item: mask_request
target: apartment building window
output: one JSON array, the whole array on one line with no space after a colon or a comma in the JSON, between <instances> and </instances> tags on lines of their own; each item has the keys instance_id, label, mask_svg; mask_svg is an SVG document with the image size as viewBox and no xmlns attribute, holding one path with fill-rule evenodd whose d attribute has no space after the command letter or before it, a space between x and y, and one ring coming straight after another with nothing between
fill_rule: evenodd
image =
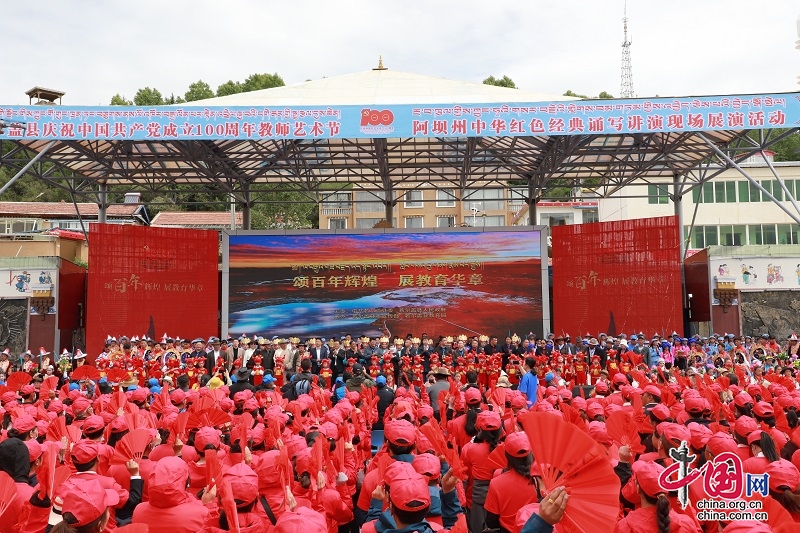
<instances>
[{"instance_id":1,"label":"apartment building window","mask_svg":"<svg viewBox=\"0 0 800 533\"><path fill-rule=\"evenodd\" d=\"M410 190L404 193L404 208L422 208L424 204L423 203L423 190Z\"/></svg>"},{"instance_id":2,"label":"apartment building window","mask_svg":"<svg viewBox=\"0 0 800 533\"><path fill-rule=\"evenodd\" d=\"M446 228L455 227L455 216L437 216L437 228Z\"/></svg>"},{"instance_id":3,"label":"apartment building window","mask_svg":"<svg viewBox=\"0 0 800 533\"><path fill-rule=\"evenodd\" d=\"M568 225L572 225L574 222L574 218L572 213L563 213L559 214L545 214L541 215L541 224L550 227Z\"/></svg>"},{"instance_id":4,"label":"apartment building window","mask_svg":"<svg viewBox=\"0 0 800 533\"><path fill-rule=\"evenodd\" d=\"M452 190L436 190L436 207L455 207L456 203L455 195Z\"/></svg>"},{"instance_id":5,"label":"apartment building window","mask_svg":"<svg viewBox=\"0 0 800 533\"><path fill-rule=\"evenodd\" d=\"M415 229L424 228L424 218L421 216L410 216L405 218L405 228L411 228Z\"/></svg>"},{"instance_id":6,"label":"apartment building window","mask_svg":"<svg viewBox=\"0 0 800 533\"><path fill-rule=\"evenodd\" d=\"M487 227L497 227L505 225L505 216L501 215L496 216L487 216L481 217L482 221L482 225L479 221L479 225Z\"/></svg>"},{"instance_id":7,"label":"apartment building window","mask_svg":"<svg viewBox=\"0 0 800 533\"><path fill-rule=\"evenodd\" d=\"M330 193L324 194L323 201L323 207L341 209L345 208L349 209L351 206L351 196L350 192L336 192L334 193Z\"/></svg>"},{"instance_id":8,"label":"apartment building window","mask_svg":"<svg viewBox=\"0 0 800 533\"><path fill-rule=\"evenodd\" d=\"M765 224L761 225L748 225L749 241L749 245L768 245L777 244L778 234L777 236L776 225L772 224Z\"/></svg>"},{"instance_id":9,"label":"apartment building window","mask_svg":"<svg viewBox=\"0 0 800 533\"><path fill-rule=\"evenodd\" d=\"M797 225L789 224L777 224L778 240L778 244L788 244L795 245L800 244L800 229Z\"/></svg>"},{"instance_id":10,"label":"apartment building window","mask_svg":"<svg viewBox=\"0 0 800 533\"><path fill-rule=\"evenodd\" d=\"M22 219L6 219L4 220L0 220L0 234L14 234L25 233L35 231L38 229L38 220Z\"/></svg>"},{"instance_id":11,"label":"apartment building window","mask_svg":"<svg viewBox=\"0 0 800 533\"><path fill-rule=\"evenodd\" d=\"M719 244L718 233L718 226L695 226L692 232L690 242L690 247L694 249L701 249L710 246L715 246Z\"/></svg>"},{"instance_id":12,"label":"apartment building window","mask_svg":"<svg viewBox=\"0 0 800 533\"><path fill-rule=\"evenodd\" d=\"M747 233L745 225L723 225L719 227L720 245L725 246L744 246L747 242Z\"/></svg>"},{"instance_id":13,"label":"apartment building window","mask_svg":"<svg viewBox=\"0 0 800 533\"><path fill-rule=\"evenodd\" d=\"M329 229L333 229L337 230L342 229L347 229L347 218L330 218L328 221L328 225Z\"/></svg>"},{"instance_id":14,"label":"apartment building window","mask_svg":"<svg viewBox=\"0 0 800 533\"><path fill-rule=\"evenodd\" d=\"M52 220L47 222L51 229L59 228L60 229L75 231L82 231L81 224L79 220ZM88 232L89 226L89 222L84 221L85 227Z\"/></svg>"},{"instance_id":15,"label":"apartment building window","mask_svg":"<svg viewBox=\"0 0 800 533\"><path fill-rule=\"evenodd\" d=\"M355 222L355 229L372 229L378 223L384 220L384 218L357 218ZM393 227L396 227L396 218L394 218L392 224Z\"/></svg>"},{"instance_id":16,"label":"apartment building window","mask_svg":"<svg viewBox=\"0 0 800 533\"><path fill-rule=\"evenodd\" d=\"M650 184L648 187L648 204L669 204L669 198L668 185L664 184L660 185Z\"/></svg>"},{"instance_id":17,"label":"apartment building window","mask_svg":"<svg viewBox=\"0 0 800 533\"><path fill-rule=\"evenodd\" d=\"M385 207L383 201L385 198L385 192L376 190L377 191L356 191L355 195L356 211L358 213L366 213L385 212Z\"/></svg>"},{"instance_id":18,"label":"apartment building window","mask_svg":"<svg viewBox=\"0 0 800 533\"><path fill-rule=\"evenodd\" d=\"M464 197L463 206L464 211L469 211L474 207L480 211L497 210L504 210L503 189L466 189Z\"/></svg>"},{"instance_id":19,"label":"apartment building window","mask_svg":"<svg viewBox=\"0 0 800 533\"><path fill-rule=\"evenodd\" d=\"M582 211L582 223L592 223L599 222L599 213L597 209L587 209Z\"/></svg>"}]
</instances>

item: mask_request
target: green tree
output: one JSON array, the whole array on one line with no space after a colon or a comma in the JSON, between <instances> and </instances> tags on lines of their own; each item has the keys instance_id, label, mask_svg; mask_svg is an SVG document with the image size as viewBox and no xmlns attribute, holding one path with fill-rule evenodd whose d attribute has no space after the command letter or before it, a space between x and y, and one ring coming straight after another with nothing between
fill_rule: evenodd
<instances>
[{"instance_id":1,"label":"green tree","mask_svg":"<svg viewBox=\"0 0 800 533\"><path fill-rule=\"evenodd\" d=\"M164 99L163 103L166 105L169 105L185 103L185 101L181 96L175 97L175 95L171 93L170 97Z\"/></svg>"},{"instance_id":2,"label":"green tree","mask_svg":"<svg viewBox=\"0 0 800 533\"><path fill-rule=\"evenodd\" d=\"M201 80L190 84L188 91L185 94L185 100L188 102L213 98L215 95L209 84Z\"/></svg>"},{"instance_id":3,"label":"green tree","mask_svg":"<svg viewBox=\"0 0 800 533\"><path fill-rule=\"evenodd\" d=\"M576 93L571 90L567 90L567 91L563 93L563 96L574 97L585 99L588 99L589 97L585 95L579 94Z\"/></svg>"},{"instance_id":4,"label":"green tree","mask_svg":"<svg viewBox=\"0 0 800 533\"><path fill-rule=\"evenodd\" d=\"M492 85L509 88L518 88L514 82L511 78L505 75L501 78L496 78L491 75L483 80L483 84Z\"/></svg>"},{"instance_id":5,"label":"green tree","mask_svg":"<svg viewBox=\"0 0 800 533\"><path fill-rule=\"evenodd\" d=\"M605 91L602 91L598 96L597 98L600 99L614 99L615 97L609 93Z\"/></svg>"},{"instance_id":6,"label":"green tree","mask_svg":"<svg viewBox=\"0 0 800 533\"><path fill-rule=\"evenodd\" d=\"M225 96L242 92L242 87L241 83L230 80L217 87L216 97Z\"/></svg>"},{"instance_id":7,"label":"green tree","mask_svg":"<svg viewBox=\"0 0 800 533\"><path fill-rule=\"evenodd\" d=\"M286 85L285 84L283 79L276 73L272 74L265 73L263 74L252 74L246 79L242 85L242 92L247 92L272 88Z\"/></svg>"},{"instance_id":8,"label":"green tree","mask_svg":"<svg viewBox=\"0 0 800 533\"><path fill-rule=\"evenodd\" d=\"M114 106L115 105L129 106L134 104L129 100L128 100L123 96L118 93L111 98L110 105Z\"/></svg>"},{"instance_id":9,"label":"green tree","mask_svg":"<svg viewBox=\"0 0 800 533\"><path fill-rule=\"evenodd\" d=\"M157 89L147 87L138 90L133 99L134 103L138 106L149 106L164 105L164 99L161 93Z\"/></svg>"}]
</instances>

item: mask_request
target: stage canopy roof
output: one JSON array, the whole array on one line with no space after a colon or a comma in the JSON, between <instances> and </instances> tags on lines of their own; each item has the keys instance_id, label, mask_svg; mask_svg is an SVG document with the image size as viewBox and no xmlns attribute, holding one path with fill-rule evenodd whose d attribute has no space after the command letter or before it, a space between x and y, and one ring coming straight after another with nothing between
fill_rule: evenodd
<instances>
[{"instance_id":1,"label":"stage canopy roof","mask_svg":"<svg viewBox=\"0 0 800 533\"><path fill-rule=\"evenodd\" d=\"M109 192L186 192L188 184L231 194L244 207L245 227L249 225L248 207L271 198L270 194L283 191L301 192L311 201L321 201L325 192L341 187L386 191L387 203L401 201L406 191L419 187L470 190L527 186L527 203L546 198L551 187L590 188L599 198L619 193L625 187L668 176L674 183L668 194L676 201L718 174L797 131L800 121L800 93L610 100L586 100L379 69L173 106L148 108L122 107L0 106L0 118L5 124L0 163L30 172L87 200L107 205ZM800 223L800 212L789 215ZM41 157L31 166L31 156Z\"/></svg>"}]
</instances>

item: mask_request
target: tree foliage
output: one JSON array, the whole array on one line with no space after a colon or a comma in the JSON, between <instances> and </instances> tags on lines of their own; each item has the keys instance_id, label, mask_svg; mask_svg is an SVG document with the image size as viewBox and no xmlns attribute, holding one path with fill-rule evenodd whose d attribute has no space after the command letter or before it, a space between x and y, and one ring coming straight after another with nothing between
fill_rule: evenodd
<instances>
[{"instance_id":1,"label":"tree foliage","mask_svg":"<svg viewBox=\"0 0 800 533\"><path fill-rule=\"evenodd\" d=\"M568 90L563 93L563 97L564 96L574 97L584 99L612 99L616 97L606 91L600 92L598 96L594 97L586 96L588 95L580 94L576 93L571 90Z\"/></svg>"},{"instance_id":2,"label":"tree foliage","mask_svg":"<svg viewBox=\"0 0 800 533\"><path fill-rule=\"evenodd\" d=\"M209 84L205 82L202 79L189 85L189 88L185 94L185 101L188 102L213 98L215 95Z\"/></svg>"},{"instance_id":3,"label":"tree foliage","mask_svg":"<svg viewBox=\"0 0 800 533\"><path fill-rule=\"evenodd\" d=\"M483 80L483 84L492 85L509 88L517 88L515 83L509 76L505 75L501 78L496 78L492 75L491 75Z\"/></svg>"},{"instance_id":4,"label":"tree foliage","mask_svg":"<svg viewBox=\"0 0 800 533\"><path fill-rule=\"evenodd\" d=\"M155 106L164 104L164 99L160 91L154 88L146 87L138 90L136 93L133 100L134 104L138 106Z\"/></svg>"},{"instance_id":5,"label":"tree foliage","mask_svg":"<svg viewBox=\"0 0 800 533\"><path fill-rule=\"evenodd\" d=\"M261 74L251 74L242 84L242 92L247 92L272 88L285 85L284 80L276 73L272 74L266 73Z\"/></svg>"},{"instance_id":6,"label":"tree foliage","mask_svg":"<svg viewBox=\"0 0 800 533\"><path fill-rule=\"evenodd\" d=\"M111 98L110 105L114 106L115 105L119 105L128 106L133 105L133 102L127 99L123 96L118 93Z\"/></svg>"},{"instance_id":7,"label":"tree foliage","mask_svg":"<svg viewBox=\"0 0 800 533\"><path fill-rule=\"evenodd\" d=\"M233 94L237 94L242 92L242 86L240 82L235 82L232 80L228 80L228 81L219 86L218 86L216 95L217 97L226 96Z\"/></svg>"}]
</instances>

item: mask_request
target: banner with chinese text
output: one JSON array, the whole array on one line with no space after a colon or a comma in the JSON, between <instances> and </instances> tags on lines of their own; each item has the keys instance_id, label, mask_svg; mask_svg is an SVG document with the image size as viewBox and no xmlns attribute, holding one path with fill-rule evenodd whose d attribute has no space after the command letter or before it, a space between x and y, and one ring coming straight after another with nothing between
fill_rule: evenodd
<instances>
[{"instance_id":1,"label":"banner with chinese text","mask_svg":"<svg viewBox=\"0 0 800 533\"><path fill-rule=\"evenodd\" d=\"M682 287L680 247L680 234L676 216L645 219L563 226L554 226L552 240L554 333L567 333L579 338L588 333L595 337L603 331L611 336L644 332L648 337L655 334L683 333Z\"/></svg>"},{"instance_id":2,"label":"banner with chinese text","mask_svg":"<svg viewBox=\"0 0 800 533\"><path fill-rule=\"evenodd\" d=\"M496 334L542 332L542 288L541 233L527 228L523 231L507 231L414 233L229 235L229 295L228 326L230 334L329 337L347 335L421 335Z\"/></svg>"},{"instance_id":3,"label":"banner with chinese text","mask_svg":"<svg viewBox=\"0 0 800 533\"><path fill-rule=\"evenodd\" d=\"M101 352L106 336L149 336L160 339L164 332L174 337L207 337L218 334L219 294L218 286L219 234L215 231L210 231L111 224L91 224L90 237L87 300L86 345L90 358Z\"/></svg>"},{"instance_id":4,"label":"banner with chinese text","mask_svg":"<svg viewBox=\"0 0 800 533\"><path fill-rule=\"evenodd\" d=\"M456 136L460 137L645 133L776 128L792 127L800 123L800 93L616 100L597 100L449 105L332 106L245 107L160 106L156 107L0 106L0 118L9 124L0 139L135 140L282 139L393 138Z\"/></svg>"}]
</instances>

